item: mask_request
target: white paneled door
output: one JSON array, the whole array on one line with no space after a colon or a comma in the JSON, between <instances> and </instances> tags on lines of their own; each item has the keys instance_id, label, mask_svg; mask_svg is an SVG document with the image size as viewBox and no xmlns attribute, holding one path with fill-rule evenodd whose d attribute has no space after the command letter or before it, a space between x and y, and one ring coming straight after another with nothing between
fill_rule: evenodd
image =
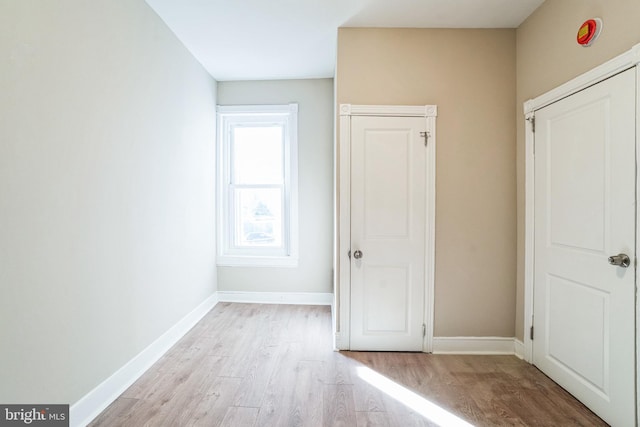
<instances>
[{"instance_id":1,"label":"white paneled door","mask_svg":"<svg viewBox=\"0 0 640 427\"><path fill-rule=\"evenodd\" d=\"M636 203L635 102L635 70L629 70L535 112L535 251L533 363L610 424L618 426L635 425L635 244Z\"/></svg>"},{"instance_id":2,"label":"white paneled door","mask_svg":"<svg viewBox=\"0 0 640 427\"><path fill-rule=\"evenodd\" d=\"M423 327L425 292L426 191L426 154L424 133L426 129L425 117L378 117L361 116L352 118L351 129L351 350L403 351L423 351Z\"/></svg>"}]
</instances>

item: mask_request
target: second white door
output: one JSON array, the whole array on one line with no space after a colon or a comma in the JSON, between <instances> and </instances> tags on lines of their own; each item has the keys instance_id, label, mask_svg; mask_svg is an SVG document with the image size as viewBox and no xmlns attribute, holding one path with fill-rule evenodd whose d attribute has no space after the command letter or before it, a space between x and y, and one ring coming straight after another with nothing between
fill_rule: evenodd
<instances>
[{"instance_id":1,"label":"second white door","mask_svg":"<svg viewBox=\"0 0 640 427\"><path fill-rule=\"evenodd\" d=\"M629 70L544 108L536 112L535 149L535 260L533 356L535 365L578 398L607 422L616 426L635 426L635 244L636 205L635 118L635 70Z\"/></svg>"},{"instance_id":2,"label":"second white door","mask_svg":"<svg viewBox=\"0 0 640 427\"><path fill-rule=\"evenodd\" d=\"M426 195L426 151L423 133L426 129L425 119L416 117L358 117L352 117L351 128L351 174L351 349L381 351L422 351L425 289Z\"/></svg>"}]
</instances>

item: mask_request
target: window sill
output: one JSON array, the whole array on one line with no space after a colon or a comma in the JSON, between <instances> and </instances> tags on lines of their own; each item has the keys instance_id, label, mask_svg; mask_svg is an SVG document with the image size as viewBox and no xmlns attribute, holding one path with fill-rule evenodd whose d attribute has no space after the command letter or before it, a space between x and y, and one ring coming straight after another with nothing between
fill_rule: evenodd
<instances>
[{"instance_id":1,"label":"window sill","mask_svg":"<svg viewBox=\"0 0 640 427\"><path fill-rule=\"evenodd\" d=\"M222 267L284 267L293 268L298 266L298 258L289 256L285 257L253 256L217 256L217 266Z\"/></svg>"}]
</instances>

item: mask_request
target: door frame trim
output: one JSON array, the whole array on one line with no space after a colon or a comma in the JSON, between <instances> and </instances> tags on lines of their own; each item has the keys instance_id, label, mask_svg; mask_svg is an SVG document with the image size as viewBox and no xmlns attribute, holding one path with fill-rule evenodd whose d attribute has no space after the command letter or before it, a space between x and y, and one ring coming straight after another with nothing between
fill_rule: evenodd
<instances>
[{"instance_id":1,"label":"door frame trim","mask_svg":"<svg viewBox=\"0 0 640 427\"><path fill-rule=\"evenodd\" d=\"M528 363L533 363L533 342L528 332L533 325L534 267L534 231L535 223L534 213L535 209L534 202L535 189L534 182L534 135L532 121L535 117L535 112L540 109L629 69L636 68L636 98L638 103L636 107L636 164L640 164L640 66L640 44L636 44L628 51L577 77L533 99L525 101L523 105L525 121L525 207L524 264L524 358ZM640 340L640 305L636 296L636 400L640 395L640 383L638 376L640 369L640 353L638 353ZM636 252L640 236L640 217L636 211ZM640 178L636 170L636 201L640 200ZM636 410L637 418L640 425L640 411ZM636 270L636 294L638 289L638 279Z\"/></svg>"},{"instance_id":2,"label":"door frame trim","mask_svg":"<svg viewBox=\"0 0 640 427\"><path fill-rule=\"evenodd\" d=\"M425 336L423 340L423 352L432 352L433 346L435 243L435 209L436 125L437 105L412 106L339 104L339 111L338 172L337 184L336 229L336 276L334 310L334 347L338 350L350 350L351 269L348 253L350 249L351 208L351 116L404 117L425 117L426 129L429 134L426 155L426 192L426 215L425 280L424 324L426 325Z\"/></svg>"}]
</instances>

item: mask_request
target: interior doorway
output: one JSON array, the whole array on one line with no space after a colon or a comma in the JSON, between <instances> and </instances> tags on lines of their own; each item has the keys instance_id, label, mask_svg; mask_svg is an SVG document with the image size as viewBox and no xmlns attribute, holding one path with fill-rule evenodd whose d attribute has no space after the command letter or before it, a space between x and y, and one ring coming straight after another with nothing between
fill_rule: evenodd
<instances>
[{"instance_id":1,"label":"interior doorway","mask_svg":"<svg viewBox=\"0 0 640 427\"><path fill-rule=\"evenodd\" d=\"M337 349L399 351L431 351L433 331L433 292L435 185L435 106L410 107L342 105L340 125L340 207L338 316L336 342Z\"/></svg>"},{"instance_id":2,"label":"interior doorway","mask_svg":"<svg viewBox=\"0 0 640 427\"><path fill-rule=\"evenodd\" d=\"M611 72L598 76L599 69L529 103L528 118L532 125L528 131L527 174L527 240L526 273L527 283L525 309L531 317L525 317L531 333L525 339L528 359L606 421L614 425L634 425L636 421L636 200L636 182L637 76L635 67L616 68L613 62Z\"/></svg>"}]
</instances>

